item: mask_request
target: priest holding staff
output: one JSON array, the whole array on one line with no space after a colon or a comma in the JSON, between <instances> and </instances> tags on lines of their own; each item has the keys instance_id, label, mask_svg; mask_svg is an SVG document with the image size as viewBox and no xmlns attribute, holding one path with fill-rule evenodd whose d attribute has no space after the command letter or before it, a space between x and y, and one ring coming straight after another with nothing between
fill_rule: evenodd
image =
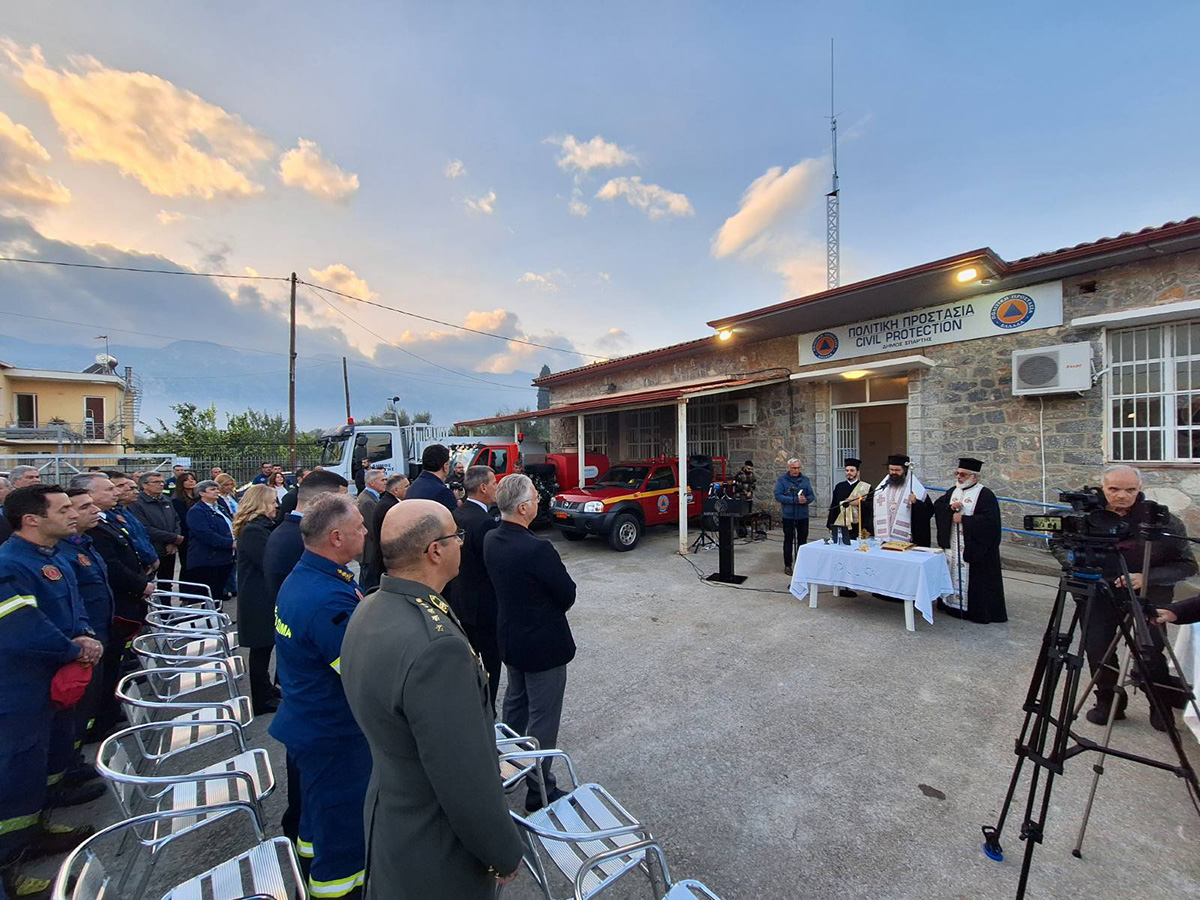
<instances>
[{"instance_id":1,"label":"priest holding staff","mask_svg":"<svg viewBox=\"0 0 1200 900\"><path fill-rule=\"evenodd\" d=\"M1000 559L1001 518L998 502L993 492L979 483L982 461L971 458L961 458L956 471L956 486L941 496L934 504L934 515L937 525L938 545L946 550L955 594L938 603L950 614L979 623L1006 622L1007 618Z\"/></svg>"}]
</instances>

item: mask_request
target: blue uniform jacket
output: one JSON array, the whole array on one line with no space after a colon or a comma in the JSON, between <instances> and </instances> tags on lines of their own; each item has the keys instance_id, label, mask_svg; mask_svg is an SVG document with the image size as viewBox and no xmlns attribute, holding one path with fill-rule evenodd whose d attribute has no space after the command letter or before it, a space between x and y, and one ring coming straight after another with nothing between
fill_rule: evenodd
<instances>
[{"instance_id":1,"label":"blue uniform jacket","mask_svg":"<svg viewBox=\"0 0 1200 900\"><path fill-rule=\"evenodd\" d=\"M83 534L65 539L59 546L60 552L70 560L78 585L80 595L88 622L99 641L105 645L109 643L111 625L114 613L114 598L108 582L107 567L103 558L95 548L91 537Z\"/></svg>"},{"instance_id":2,"label":"blue uniform jacket","mask_svg":"<svg viewBox=\"0 0 1200 900\"><path fill-rule=\"evenodd\" d=\"M457 499L451 490L438 476L428 471L422 471L411 484L405 496L406 499L427 499L442 503L453 513L458 507Z\"/></svg>"},{"instance_id":3,"label":"blue uniform jacket","mask_svg":"<svg viewBox=\"0 0 1200 900\"><path fill-rule=\"evenodd\" d=\"M794 477L785 472L777 480L774 487L774 498L781 504L782 518L792 520L809 518L809 508L815 499L815 495L809 478L805 475ZM801 494L808 499L808 504L799 504L795 499Z\"/></svg>"},{"instance_id":4,"label":"blue uniform jacket","mask_svg":"<svg viewBox=\"0 0 1200 900\"><path fill-rule=\"evenodd\" d=\"M129 507L118 507L112 511L119 516L119 520L127 531L139 559L144 566L150 566L158 563L158 554L146 530L145 526Z\"/></svg>"},{"instance_id":5,"label":"blue uniform jacket","mask_svg":"<svg viewBox=\"0 0 1200 900\"><path fill-rule=\"evenodd\" d=\"M299 527L303 515L293 511L273 530L268 540L263 563L265 580L272 606L274 606L282 584L291 573L305 552Z\"/></svg>"},{"instance_id":6,"label":"blue uniform jacket","mask_svg":"<svg viewBox=\"0 0 1200 900\"><path fill-rule=\"evenodd\" d=\"M362 595L352 573L347 568L306 550L280 589L277 600L275 641L278 678L283 696L282 702L269 728L269 733L292 751L323 745L334 747L347 736L362 739L362 733L351 712L341 682L341 646L347 625Z\"/></svg>"},{"instance_id":7,"label":"blue uniform jacket","mask_svg":"<svg viewBox=\"0 0 1200 900\"><path fill-rule=\"evenodd\" d=\"M14 534L0 548L0 708L6 713L32 713L50 709L50 683L57 669L80 656L81 648L70 639L90 631L70 561L57 550L35 545Z\"/></svg>"},{"instance_id":8,"label":"blue uniform jacket","mask_svg":"<svg viewBox=\"0 0 1200 900\"><path fill-rule=\"evenodd\" d=\"M232 564L234 539L229 526L223 516L204 502L197 502L187 512L188 537L187 548L187 559L188 567L206 567Z\"/></svg>"}]
</instances>

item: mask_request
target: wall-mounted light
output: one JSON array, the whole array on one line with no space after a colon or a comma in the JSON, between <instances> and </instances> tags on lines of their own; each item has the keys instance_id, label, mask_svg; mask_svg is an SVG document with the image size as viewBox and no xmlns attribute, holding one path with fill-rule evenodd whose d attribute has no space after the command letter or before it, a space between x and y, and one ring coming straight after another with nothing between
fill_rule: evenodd
<instances>
[{"instance_id":1,"label":"wall-mounted light","mask_svg":"<svg viewBox=\"0 0 1200 900\"><path fill-rule=\"evenodd\" d=\"M853 370L851 371L841 373L842 377L847 380L859 380L871 374L869 370Z\"/></svg>"},{"instance_id":2,"label":"wall-mounted light","mask_svg":"<svg viewBox=\"0 0 1200 900\"><path fill-rule=\"evenodd\" d=\"M965 284L977 280L979 276L979 270L975 267L967 267L957 272L955 278L958 283Z\"/></svg>"},{"instance_id":3,"label":"wall-mounted light","mask_svg":"<svg viewBox=\"0 0 1200 900\"><path fill-rule=\"evenodd\" d=\"M717 336L719 340L723 342L731 339L733 335L733 331L729 329L725 329L719 331Z\"/></svg>"}]
</instances>

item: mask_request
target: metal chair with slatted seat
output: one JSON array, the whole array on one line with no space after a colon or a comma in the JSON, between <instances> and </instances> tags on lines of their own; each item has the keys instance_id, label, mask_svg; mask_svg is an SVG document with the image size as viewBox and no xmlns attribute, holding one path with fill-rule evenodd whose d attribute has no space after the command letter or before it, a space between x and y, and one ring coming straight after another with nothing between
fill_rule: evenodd
<instances>
[{"instance_id":1,"label":"metal chair with slatted seat","mask_svg":"<svg viewBox=\"0 0 1200 900\"><path fill-rule=\"evenodd\" d=\"M267 838L251 804L238 801L210 807L200 827L206 828L218 820L220 831L197 852L190 840L185 850L167 840L152 845L136 844L128 862L120 861L123 872L113 875L119 851L129 835L139 830L172 830L163 823L185 815L173 813L151 813L118 822L94 834L70 853L59 870L52 890L52 900L142 900L162 858L175 870L197 873L167 889L161 900L307 900L309 894L291 841L284 837ZM252 827L253 839L244 851L203 870L204 848L220 847L228 842L229 813L244 814ZM137 873L133 889L127 892L124 885Z\"/></svg>"},{"instance_id":2,"label":"metal chair with slatted seat","mask_svg":"<svg viewBox=\"0 0 1200 900\"><path fill-rule=\"evenodd\" d=\"M151 830L135 830L138 840L147 846L189 832L210 815L222 815L226 812L204 813L204 809L235 801L247 802L253 806L259 822L263 822L262 802L274 791L275 780L266 749L248 748L240 725L231 721L214 722L211 727L232 744L235 755L192 771L171 771L187 765L180 755L201 745L191 744L174 754L170 763L163 756L143 754L142 749L147 743L160 743L153 736L171 730L192 730L187 723L153 722L127 728L106 738L97 750L96 768L111 787L124 817L132 817L149 812L192 813L191 817L177 817L160 822Z\"/></svg>"},{"instance_id":3,"label":"metal chair with slatted seat","mask_svg":"<svg viewBox=\"0 0 1200 900\"><path fill-rule=\"evenodd\" d=\"M575 900L583 900L587 897L594 896L597 890L587 893L585 885L586 878L593 869L602 865L612 859L637 851L654 853L667 890L660 900L722 900L701 882L691 879L673 881L663 852L660 846L654 840L645 840L624 847L595 854L582 865L575 878Z\"/></svg>"},{"instance_id":4,"label":"metal chair with slatted seat","mask_svg":"<svg viewBox=\"0 0 1200 900\"><path fill-rule=\"evenodd\" d=\"M217 679L212 691L220 696L205 701L197 700L184 701L160 690L161 685L168 684L173 671L166 669L144 670L128 674L119 680L115 693L131 725L164 722L190 727L191 731L176 729L159 735L155 741L148 740L151 736L137 732L142 757L156 760L169 758L186 749L218 739L222 733L216 723L232 722L244 727L254 720L250 697L237 694L234 682L226 669L215 668L211 671ZM192 675L195 668L177 670L180 675Z\"/></svg>"},{"instance_id":5,"label":"metal chair with slatted seat","mask_svg":"<svg viewBox=\"0 0 1200 900\"><path fill-rule=\"evenodd\" d=\"M135 637L131 643L131 648L145 670L156 673L161 682L156 687L160 693L179 698L207 690L217 685L223 680L219 672L225 672L234 680L240 679L245 673L245 662L239 654L227 654L225 646L210 655L203 655L205 640L181 641L178 636L155 632L146 632Z\"/></svg>"},{"instance_id":6,"label":"metal chair with slatted seat","mask_svg":"<svg viewBox=\"0 0 1200 900\"><path fill-rule=\"evenodd\" d=\"M232 648L238 647L238 635L236 627L229 616L221 612L181 607L177 608L151 608L147 614L146 623L149 630L186 635L191 634L209 636L224 635L227 643Z\"/></svg>"},{"instance_id":7,"label":"metal chair with slatted seat","mask_svg":"<svg viewBox=\"0 0 1200 900\"><path fill-rule=\"evenodd\" d=\"M133 640L142 639L138 646L166 655L177 655L197 659L205 658L216 661L236 658L240 659L235 642L231 641L229 634L219 629L178 628L170 625L162 628L150 625L148 620L146 629ZM161 610L152 610L147 614L166 613ZM202 615L212 615L207 611Z\"/></svg>"},{"instance_id":8,"label":"metal chair with slatted seat","mask_svg":"<svg viewBox=\"0 0 1200 900\"><path fill-rule=\"evenodd\" d=\"M658 888L658 876L647 863L646 850L638 846L640 842L654 840L649 829L632 815L603 787L594 783L579 783L570 757L560 750L521 751L530 760L561 758L566 765L573 788L568 794L537 811L523 816L511 811L525 845L524 861L547 900L555 900L540 848L571 885L580 879L584 900L591 897L631 871L638 870L648 878L653 888ZM611 855L586 871L581 871L591 857L612 851Z\"/></svg>"},{"instance_id":9,"label":"metal chair with slatted seat","mask_svg":"<svg viewBox=\"0 0 1200 900\"><path fill-rule=\"evenodd\" d=\"M494 725L495 738L500 762L500 775L504 789L508 792L515 790L524 778L536 769L537 760L524 754L534 752L540 749L538 740L531 736L522 736L505 723L497 721Z\"/></svg>"}]
</instances>

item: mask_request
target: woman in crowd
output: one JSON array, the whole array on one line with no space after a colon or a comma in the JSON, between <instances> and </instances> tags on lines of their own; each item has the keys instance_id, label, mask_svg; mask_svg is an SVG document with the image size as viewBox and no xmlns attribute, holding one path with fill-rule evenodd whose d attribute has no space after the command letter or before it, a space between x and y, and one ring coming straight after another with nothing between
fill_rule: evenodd
<instances>
[{"instance_id":1,"label":"woman in crowd","mask_svg":"<svg viewBox=\"0 0 1200 900\"><path fill-rule=\"evenodd\" d=\"M220 473L214 479L219 487L219 496L218 503L232 520L239 508L239 501L236 491L236 481L232 476L226 473Z\"/></svg>"},{"instance_id":2,"label":"woman in crowd","mask_svg":"<svg viewBox=\"0 0 1200 900\"><path fill-rule=\"evenodd\" d=\"M208 587L214 599L223 600L227 598L226 587L234 562L234 540L231 521L225 517L218 506L219 489L215 481L205 480L197 483L194 490L196 499L187 513L188 537L187 541L190 579Z\"/></svg>"},{"instance_id":3,"label":"woman in crowd","mask_svg":"<svg viewBox=\"0 0 1200 900\"><path fill-rule=\"evenodd\" d=\"M188 535L187 512L196 501L195 490L197 478L194 472L187 470L178 475L172 495L171 501L180 522L181 533L185 540L178 550L180 573L177 577L181 580L189 580L187 573L188 566L187 557Z\"/></svg>"},{"instance_id":4,"label":"woman in crowd","mask_svg":"<svg viewBox=\"0 0 1200 900\"><path fill-rule=\"evenodd\" d=\"M286 479L282 472L276 472L271 475L268 484L275 491L277 502L281 502L287 493Z\"/></svg>"},{"instance_id":5,"label":"woman in crowd","mask_svg":"<svg viewBox=\"0 0 1200 900\"><path fill-rule=\"evenodd\" d=\"M233 531L236 541L238 591L237 600L237 620L240 645L249 648L249 678L254 714L261 715L274 712L277 706L269 671L271 655L274 644L274 603L265 579L264 560L267 542L274 523L277 502L275 490L267 485L252 485L243 496L233 523Z\"/></svg>"}]
</instances>

